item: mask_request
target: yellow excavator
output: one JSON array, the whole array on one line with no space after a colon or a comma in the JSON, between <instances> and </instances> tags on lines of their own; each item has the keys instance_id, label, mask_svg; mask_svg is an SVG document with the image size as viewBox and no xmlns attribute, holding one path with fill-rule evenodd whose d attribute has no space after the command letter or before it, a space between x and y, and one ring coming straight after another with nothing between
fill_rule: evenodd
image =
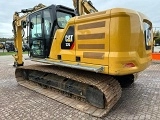
<instances>
[{"instance_id":1,"label":"yellow excavator","mask_svg":"<svg viewBox=\"0 0 160 120\"><path fill-rule=\"evenodd\" d=\"M19 84L69 106L94 116L101 117L106 115L117 102L121 96L121 87L126 87L132 84L136 78L138 72L140 72L148 67L151 61L152 45L153 36L152 33L152 24L148 18L143 14L133 10L122 8L115 8L99 12L90 1L82 0L73 0L74 9L61 5L53 5L47 6L40 4L30 9L25 9L20 12L15 12L13 19L13 30L15 39L14 40L17 53L12 57L16 58L13 65L17 67L15 73L16 79ZM29 54L31 60L41 63L35 65L23 66L22 45L23 28L27 28L28 34L28 40L30 49Z\"/></svg>"}]
</instances>

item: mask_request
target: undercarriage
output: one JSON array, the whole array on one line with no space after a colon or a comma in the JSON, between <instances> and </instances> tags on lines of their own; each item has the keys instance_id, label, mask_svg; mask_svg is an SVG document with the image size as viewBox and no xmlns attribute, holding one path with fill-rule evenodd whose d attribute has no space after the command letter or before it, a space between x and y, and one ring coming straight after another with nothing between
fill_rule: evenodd
<instances>
[{"instance_id":1,"label":"undercarriage","mask_svg":"<svg viewBox=\"0 0 160 120\"><path fill-rule=\"evenodd\" d=\"M17 68L16 71L16 77L17 81L19 84L53 99L62 103L89 114L98 117L102 117L106 115L110 110L117 102L121 96L121 87L118 81L113 77L108 75L97 73L75 69L65 67L61 67L50 65L29 65L31 66L26 66Z\"/></svg>"}]
</instances>

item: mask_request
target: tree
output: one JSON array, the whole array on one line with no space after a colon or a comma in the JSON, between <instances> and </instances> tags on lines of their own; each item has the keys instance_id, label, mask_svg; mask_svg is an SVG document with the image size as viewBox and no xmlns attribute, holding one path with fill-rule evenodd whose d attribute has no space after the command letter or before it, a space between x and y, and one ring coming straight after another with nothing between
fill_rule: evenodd
<instances>
[{"instance_id":1,"label":"tree","mask_svg":"<svg viewBox=\"0 0 160 120\"><path fill-rule=\"evenodd\" d=\"M160 37L157 37L155 40L155 45L160 45Z\"/></svg>"},{"instance_id":2,"label":"tree","mask_svg":"<svg viewBox=\"0 0 160 120\"><path fill-rule=\"evenodd\" d=\"M156 37L160 36L160 31L156 31L154 35Z\"/></svg>"},{"instance_id":3,"label":"tree","mask_svg":"<svg viewBox=\"0 0 160 120\"><path fill-rule=\"evenodd\" d=\"M11 38L0 38L0 42L5 42L9 40L9 41L13 41L13 39Z\"/></svg>"}]
</instances>

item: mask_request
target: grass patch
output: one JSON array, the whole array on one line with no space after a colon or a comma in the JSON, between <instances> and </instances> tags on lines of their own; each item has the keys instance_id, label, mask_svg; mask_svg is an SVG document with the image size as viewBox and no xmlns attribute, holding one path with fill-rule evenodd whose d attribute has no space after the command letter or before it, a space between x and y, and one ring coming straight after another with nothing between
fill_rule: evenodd
<instances>
[{"instance_id":1,"label":"grass patch","mask_svg":"<svg viewBox=\"0 0 160 120\"><path fill-rule=\"evenodd\" d=\"M11 55L15 54L17 53L12 51L8 52L4 51L5 52L1 51L0 54L0 56ZM22 53L24 54L28 54L28 51L24 52Z\"/></svg>"}]
</instances>

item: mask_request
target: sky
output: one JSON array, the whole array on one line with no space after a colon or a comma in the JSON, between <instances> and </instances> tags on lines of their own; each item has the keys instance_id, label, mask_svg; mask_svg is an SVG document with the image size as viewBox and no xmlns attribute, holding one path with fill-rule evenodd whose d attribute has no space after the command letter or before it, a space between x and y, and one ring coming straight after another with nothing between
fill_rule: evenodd
<instances>
[{"instance_id":1,"label":"sky","mask_svg":"<svg viewBox=\"0 0 160 120\"><path fill-rule=\"evenodd\" d=\"M32 8L32 7L41 3L47 6L52 5L50 4L63 5L72 8L73 8L73 5L72 0L32 0L1 0L0 3L0 38L5 37L5 38L9 38L13 37L12 29L12 25L13 15L15 11L21 11L21 9L23 9ZM160 0L91 0L94 6L100 11L101 11L113 8L126 8L135 10L143 13L150 19L153 24L153 27L160 27L160 9L159 11L160 4Z\"/></svg>"}]
</instances>

